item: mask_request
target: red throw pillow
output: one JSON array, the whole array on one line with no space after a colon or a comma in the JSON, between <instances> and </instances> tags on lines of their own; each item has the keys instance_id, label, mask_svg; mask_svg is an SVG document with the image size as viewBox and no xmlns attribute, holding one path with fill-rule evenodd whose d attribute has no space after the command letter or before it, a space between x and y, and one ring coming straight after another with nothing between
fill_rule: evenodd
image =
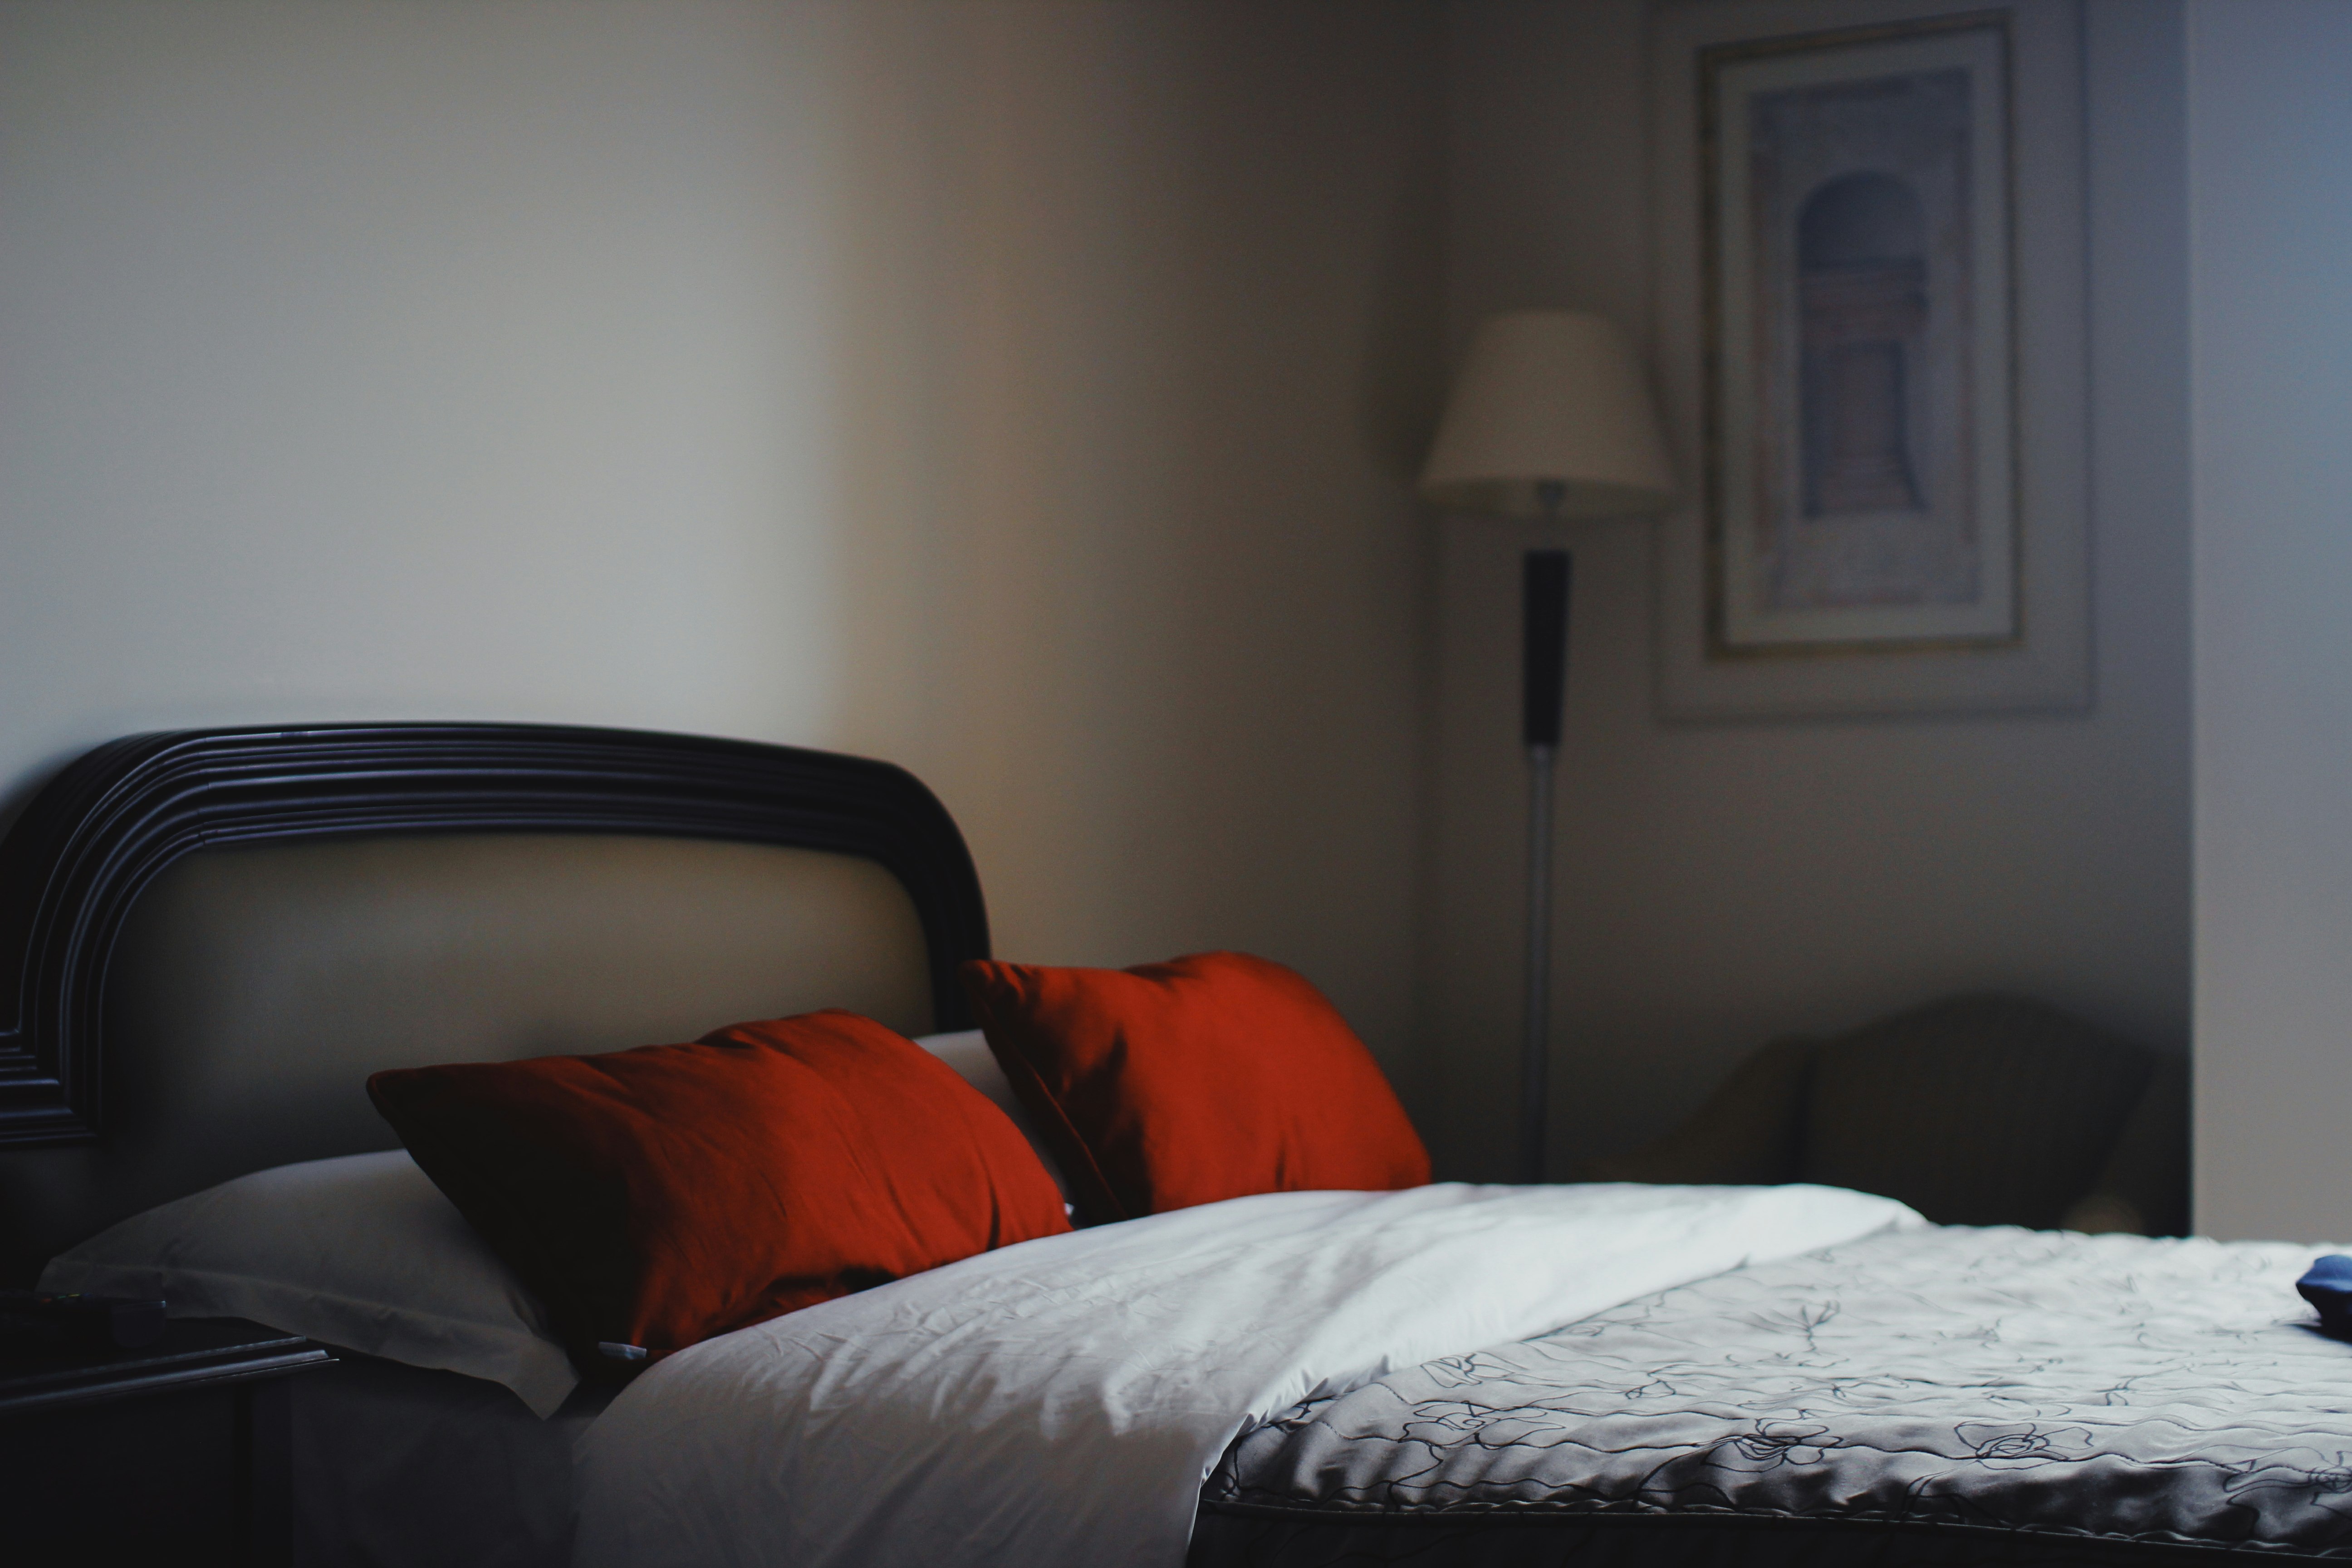
<instances>
[{"instance_id":1,"label":"red throw pillow","mask_svg":"<svg viewBox=\"0 0 2352 1568\"><path fill-rule=\"evenodd\" d=\"M553 1329L583 1369L614 1368L618 1346L640 1346L652 1360L711 1336L999 1247L1069 1229L1058 1190L1012 1120L938 1058L883 1026L843 1010L719 1029L698 1042L601 1054L381 1072L368 1079L369 1095L425 1171L543 1303Z\"/></svg>"},{"instance_id":2,"label":"red throw pillow","mask_svg":"<svg viewBox=\"0 0 2352 1568\"><path fill-rule=\"evenodd\" d=\"M1429 1181L1428 1154L1372 1056L1329 1003L1299 973L1245 953L1209 952L1122 971L970 962L961 972L993 1052L1076 1191L1080 1209L1095 1219L1128 1218L1264 1191L1399 1189Z\"/></svg>"}]
</instances>

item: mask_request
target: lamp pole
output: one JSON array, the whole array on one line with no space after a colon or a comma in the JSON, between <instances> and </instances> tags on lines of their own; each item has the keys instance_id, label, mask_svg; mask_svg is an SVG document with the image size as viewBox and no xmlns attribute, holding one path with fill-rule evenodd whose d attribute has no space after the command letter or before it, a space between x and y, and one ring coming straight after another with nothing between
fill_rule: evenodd
<instances>
[{"instance_id":1,"label":"lamp pole","mask_svg":"<svg viewBox=\"0 0 2352 1568\"><path fill-rule=\"evenodd\" d=\"M1672 469L1640 363L1622 332L1607 319L1580 311L1538 309L1507 311L1482 323L1458 374L1419 484L1423 498L1450 510L1540 518L1549 529L1573 518L1638 515L1668 510L1675 500ZM1562 730L1570 565L1567 551L1540 547L1525 552L1523 737L1528 770L1526 989L1520 1076L1518 1176L1525 1183L1543 1180L1548 1110L1553 773Z\"/></svg>"},{"instance_id":2,"label":"lamp pole","mask_svg":"<svg viewBox=\"0 0 2352 1568\"><path fill-rule=\"evenodd\" d=\"M1523 740L1528 768L1528 892L1524 1013L1520 1082L1520 1181L1530 1184L1544 1180L1549 1049L1553 770L1562 726L1571 558L1564 549L1534 549L1526 552L1523 567ZM1558 523L1567 487L1560 480L1540 480L1535 486L1545 523Z\"/></svg>"}]
</instances>

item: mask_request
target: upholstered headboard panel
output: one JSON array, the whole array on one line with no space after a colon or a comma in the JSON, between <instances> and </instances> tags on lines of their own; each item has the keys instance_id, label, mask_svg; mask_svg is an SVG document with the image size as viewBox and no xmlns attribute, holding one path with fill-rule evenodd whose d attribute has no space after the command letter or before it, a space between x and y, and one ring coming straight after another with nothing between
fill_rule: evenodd
<instances>
[{"instance_id":1,"label":"upholstered headboard panel","mask_svg":"<svg viewBox=\"0 0 2352 1568\"><path fill-rule=\"evenodd\" d=\"M332 832L263 832L317 805L254 813L243 835L210 835L167 859L124 904L110 935L98 994L67 1020L81 1026L65 1066L83 1079L67 1104L77 1121L61 1147L0 1147L0 1268L15 1283L57 1249L151 1205L272 1163L394 1146L362 1091L366 1074L388 1067L612 1048L691 1037L729 1022L840 1005L912 1033L963 1020L941 1016L942 978L961 957L985 953L984 920L960 838L922 786L894 768L822 754L667 737L488 727L434 727L496 750L499 738L600 737L604 744L575 783L635 752L717 747L740 764L780 761L770 795L741 818L672 812L692 780L638 814L607 802L589 831L499 832L470 791L448 818L471 831L430 832L447 777L375 781L409 803L394 831L346 823ZM840 823L818 796L845 787L850 813L874 816L862 781L914 791L938 819L850 853L772 841L779 837L841 843ZM815 773L808 821L786 811L795 775ZM278 746L309 755L303 736L350 735L348 729L278 733ZM58 1042L22 1038L19 1059L55 1058ZM941 825L954 847L940 876Z\"/></svg>"}]
</instances>

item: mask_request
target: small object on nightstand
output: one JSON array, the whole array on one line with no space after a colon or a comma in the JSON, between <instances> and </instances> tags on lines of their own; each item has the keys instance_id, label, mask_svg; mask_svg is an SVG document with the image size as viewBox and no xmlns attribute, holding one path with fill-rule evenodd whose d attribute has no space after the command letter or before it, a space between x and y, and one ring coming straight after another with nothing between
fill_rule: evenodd
<instances>
[{"instance_id":1,"label":"small object on nightstand","mask_svg":"<svg viewBox=\"0 0 2352 1568\"><path fill-rule=\"evenodd\" d=\"M26 1290L0 1290L0 1357L66 1352L142 1349L162 1339L168 1322L164 1300L77 1294L52 1295Z\"/></svg>"}]
</instances>

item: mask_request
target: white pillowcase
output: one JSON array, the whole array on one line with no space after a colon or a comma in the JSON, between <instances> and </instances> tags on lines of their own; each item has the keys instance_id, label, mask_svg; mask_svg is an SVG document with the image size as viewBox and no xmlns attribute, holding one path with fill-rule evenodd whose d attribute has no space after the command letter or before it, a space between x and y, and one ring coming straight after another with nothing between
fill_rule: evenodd
<instances>
[{"instance_id":1,"label":"white pillowcase","mask_svg":"<svg viewBox=\"0 0 2352 1568\"><path fill-rule=\"evenodd\" d=\"M174 1317L233 1316L406 1365L448 1370L507 1385L541 1418L553 1414L581 1382L564 1350L548 1332L541 1305L403 1149L285 1165L244 1176L129 1218L52 1259L38 1280L40 1290L164 1299ZM1013 1118L1068 1200L1060 1168L1037 1139L980 1030L918 1039Z\"/></svg>"},{"instance_id":2,"label":"white pillowcase","mask_svg":"<svg viewBox=\"0 0 2352 1568\"><path fill-rule=\"evenodd\" d=\"M402 1149L299 1163L255 1173L133 1216L51 1260L38 1282L41 1290L163 1298L173 1316L233 1316L405 1364L449 1370L504 1384L541 1417L554 1413L580 1381L564 1351L547 1332L540 1304Z\"/></svg>"}]
</instances>

